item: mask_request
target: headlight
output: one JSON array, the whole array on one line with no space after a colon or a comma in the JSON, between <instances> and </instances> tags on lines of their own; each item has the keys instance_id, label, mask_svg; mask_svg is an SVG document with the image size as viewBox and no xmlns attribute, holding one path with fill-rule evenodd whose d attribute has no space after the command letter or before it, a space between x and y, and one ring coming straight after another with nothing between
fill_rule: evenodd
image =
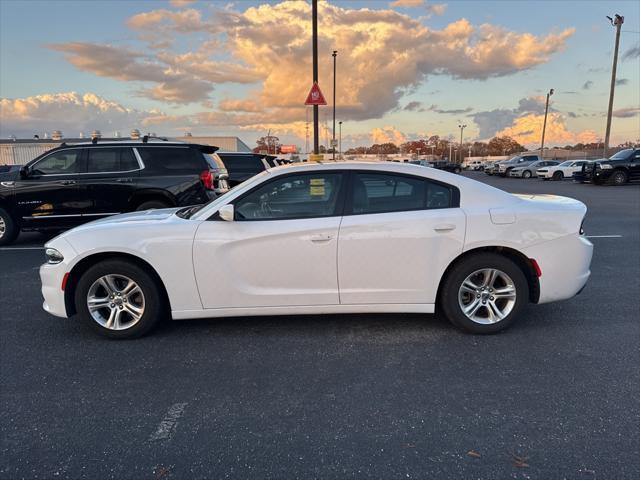
<instances>
[{"instance_id":1,"label":"headlight","mask_svg":"<svg viewBox=\"0 0 640 480\"><path fill-rule=\"evenodd\" d=\"M600 167L603 169L611 169L613 168L611 164L600 164Z\"/></svg>"},{"instance_id":2,"label":"headlight","mask_svg":"<svg viewBox=\"0 0 640 480\"><path fill-rule=\"evenodd\" d=\"M53 248L46 248L45 251L45 255L47 259L47 263L50 264L57 264L61 263L64 259L63 255L57 250Z\"/></svg>"}]
</instances>

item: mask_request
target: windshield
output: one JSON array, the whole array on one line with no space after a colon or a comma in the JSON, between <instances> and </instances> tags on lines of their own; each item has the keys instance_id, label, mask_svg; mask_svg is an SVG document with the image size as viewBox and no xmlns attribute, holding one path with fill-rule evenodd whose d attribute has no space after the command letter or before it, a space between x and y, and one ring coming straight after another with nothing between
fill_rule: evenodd
<instances>
[{"instance_id":1,"label":"windshield","mask_svg":"<svg viewBox=\"0 0 640 480\"><path fill-rule=\"evenodd\" d=\"M515 156L506 161L503 162L505 163L517 163L518 161L521 157L519 156Z\"/></svg>"},{"instance_id":2,"label":"windshield","mask_svg":"<svg viewBox=\"0 0 640 480\"><path fill-rule=\"evenodd\" d=\"M632 149L626 149L618 152L609 158L609 160L626 160L631 154L634 150Z\"/></svg>"},{"instance_id":3,"label":"windshield","mask_svg":"<svg viewBox=\"0 0 640 480\"><path fill-rule=\"evenodd\" d=\"M557 166L565 166L565 167L570 165L574 162L572 161L566 161L564 162L563 162L559 165Z\"/></svg>"}]
</instances>

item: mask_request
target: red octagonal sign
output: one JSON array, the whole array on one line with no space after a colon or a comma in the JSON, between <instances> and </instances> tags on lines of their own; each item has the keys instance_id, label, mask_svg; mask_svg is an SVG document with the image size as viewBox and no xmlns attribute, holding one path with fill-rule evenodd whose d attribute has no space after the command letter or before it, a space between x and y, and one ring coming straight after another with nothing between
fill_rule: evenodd
<instances>
[{"instance_id":1,"label":"red octagonal sign","mask_svg":"<svg viewBox=\"0 0 640 480\"><path fill-rule=\"evenodd\" d=\"M313 86L312 86L310 91L305 102L305 105L328 105L323 95L317 82L314 82Z\"/></svg>"}]
</instances>

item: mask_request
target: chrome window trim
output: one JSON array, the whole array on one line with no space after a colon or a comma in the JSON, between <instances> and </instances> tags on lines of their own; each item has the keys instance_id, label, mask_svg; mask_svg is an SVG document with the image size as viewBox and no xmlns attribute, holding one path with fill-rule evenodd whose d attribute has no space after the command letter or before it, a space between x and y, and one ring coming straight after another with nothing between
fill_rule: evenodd
<instances>
[{"instance_id":1,"label":"chrome window trim","mask_svg":"<svg viewBox=\"0 0 640 480\"><path fill-rule=\"evenodd\" d=\"M56 218L79 217L103 216L108 216L117 215L123 212L106 212L104 213L78 214L46 215L23 216L22 219L28 220L29 219L45 219Z\"/></svg>"},{"instance_id":2,"label":"chrome window trim","mask_svg":"<svg viewBox=\"0 0 640 480\"><path fill-rule=\"evenodd\" d=\"M94 148L132 148L135 156L140 168L136 169L121 171L90 172L83 172L59 174L42 174L38 177L54 177L59 176L82 175L100 175L124 173L129 173L138 172L144 169L145 167L143 162L135 147L129 146L111 146L103 145L105 146L92 147L88 149L90 150ZM80 150L88 147L74 147L58 150L47 155L29 167L34 168L39 163L43 161L53 154L68 150ZM176 147L180 149L185 147Z\"/></svg>"}]
</instances>

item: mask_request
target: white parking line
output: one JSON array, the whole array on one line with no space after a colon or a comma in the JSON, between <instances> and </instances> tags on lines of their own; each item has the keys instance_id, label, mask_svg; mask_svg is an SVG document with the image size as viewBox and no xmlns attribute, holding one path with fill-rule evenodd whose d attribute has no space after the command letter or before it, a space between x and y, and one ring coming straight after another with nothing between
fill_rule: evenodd
<instances>
[{"instance_id":1,"label":"white parking line","mask_svg":"<svg viewBox=\"0 0 640 480\"><path fill-rule=\"evenodd\" d=\"M593 235L591 236L586 236L586 238L622 238L622 235Z\"/></svg>"},{"instance_id":2,"label":"white parking line","mask_svg":"<svg viewBox=\"0 0 640 480\"><path fill-rule=\"evenodd\" d=\"M14 250L39 250L44 249L44 246L39 246L41 247L0 247L0 251L7 250L7 251Z\"/></svg>"},{"instance_id":3,"label":"white parking line","mask_svg":"<svg viewBox=\"0 0 640 480\"><path fill-rule=\"evenodd\" d=\"M149 437L149 441L167 440L171 438L177 428L178 420L183 414L187 403L176 403L170 407L168 411L159 425L156 431Z\"/></svg>"}]
</instances>

